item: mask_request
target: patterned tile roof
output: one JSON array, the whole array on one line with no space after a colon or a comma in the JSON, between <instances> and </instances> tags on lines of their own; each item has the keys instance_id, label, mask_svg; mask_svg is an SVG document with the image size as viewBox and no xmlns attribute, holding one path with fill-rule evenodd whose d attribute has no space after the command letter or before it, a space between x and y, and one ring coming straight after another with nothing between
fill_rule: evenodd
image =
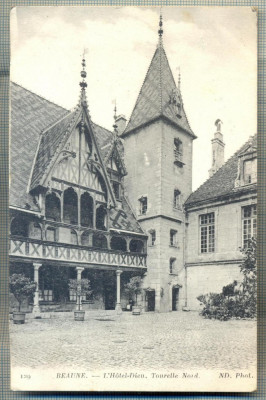
<instances>
[{"instance_id":1,"label":"patterned tile roof","mask_svg":"<svg viewBox=\"0 0 266 400\"><path fill-rule=\"evenodd\" d=\"M194 137L196 137L193 132L190 126L184 110L180 89L176 86L163 45L159 45L155 52L148 70L128 124L124 132L121 136L125 136L130 132L160 117L164 117L168 120L184 130ZM180 111L179 112L180 116L177 115L177 109L174 101L173 100L173 92L175 92L177 99L181 105Z\"/></svg>"},{"instance_id":2,"label":"patterned tile roof","mask_svg":"<svg viewBox=\"0 0 266 400\"><path fill-rule=\"evenodd\" d=\"M32 180L36 185L42 177L42 171L46 168L54 153L74 115L75 111L71 112L49 101L14 83L11 83L11 136L10 165L11 177L9 202L11 206L29 209L32 211L40 211L38 205L34 202L34 198L27 191L36 154L37 153L35 165L32 175ZM122 199L122 209L114 208L111 212L111 217L110 226L115 229L141 233L143 232L132 211L126 199ZM113 133L106 129L92 122L92 125L99 148L103 157L106 156L105 150L100 149L106 145L107 152L113 144Z\"/></svg>"},{"instance_id":3,"label":"patterned tile roof","mask_svg":"<svg viewBox=\"0 0 266 400\"><path fill-rule=\"evenodd\" d=\"M33 162L40 136L41 131L60 118L69 113L67 110L45 99L14 83L11 83L11 134L10 157L11 181L10 184L10 204L14 206L25 208L26 202L30 206L31 210L38 211L38 207L33 201L32 197L27 192L27 188L31 172Z\"/></svg>"},{"instance_id":4,"label":"patterned tile roof","mask_svg":"<svg viewBox=\"0 0 266 400\"><path fill-rule=\"evenodd\" d=\"M215 199L220 198L226 197L246 190L250 190L250 185L246 187L235 188L235 182L237 177L238 171L238 156L242 153L249 147L257 147L257 135L255 135L247 141L224 165L211 177L206 181L195 191L188 197L185 204L186 208L199 204L203 202L207 202ZM253 184L254 188L257 186Z\"/></svg>"}]
</instances>

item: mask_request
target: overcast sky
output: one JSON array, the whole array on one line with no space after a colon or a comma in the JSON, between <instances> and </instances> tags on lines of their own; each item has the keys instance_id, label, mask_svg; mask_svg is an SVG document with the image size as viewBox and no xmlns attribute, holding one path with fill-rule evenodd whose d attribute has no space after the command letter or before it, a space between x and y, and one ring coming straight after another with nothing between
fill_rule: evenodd
<instances>
[{"instance_id":1,"label":"overcast sky","mask_svg":"<svg viewBox=\"0 0 266 400\"><path fill-rule=\"evenodd\" d=\"M77 103L79 94L79 87L82 53L86 49L88 82L87 94L92 121L112 130L113 120L114 99L116 99L119 114L124 114L129 118L158 41L158 24L160 7L93 7L16 7L11 14L11 80L56 103L71 110ZM257 37L256 14L246 7L163 7L164 33L163 38L164 46L176 83L178 79L178 68L181 68L181 87L185 110L192 128L198 138L194 142L193 175L193 188L195 189L207 179L211 161L211 142L215 129L214 122L218 117L223 123L222 128L225 144L225 159L229 158L257 129L256 105L257 101Z\"/></svg>"}]
</instances>

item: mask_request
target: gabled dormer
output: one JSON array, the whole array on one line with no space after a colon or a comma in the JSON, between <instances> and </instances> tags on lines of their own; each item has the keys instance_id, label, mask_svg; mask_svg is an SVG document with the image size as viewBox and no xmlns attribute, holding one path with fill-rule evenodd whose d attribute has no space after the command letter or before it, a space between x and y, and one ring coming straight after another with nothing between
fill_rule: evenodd
<instances>
[{"instance_id":1,"label":"gabled dormer","mask_svg":"<svg viewBox=\"0 0 266 400\"><path fill-rule=\"evenodd\" d=\"M235 182L235 188L242 187L248 185L252 185L257 183L257 140L256 136L252 136L249 141L238 155L238 167L237 178Z\"/></svg>"},{"instance_id":2,"label":"gabled dormer","mask_svg":"<svg viewBox=\"0 0 266 400\"><path fill-rule=\"evenodd\" d=\"M87 85L85 81L86 74L85 69L85 61L83 60L81 91L79 102L74 111L70 113L42 132L40 138L34 161L29 184L29 193L33 195L45 216L46 203L50 201L49 195L57 196L60 201L60 214L59 221L69 224L91 226L101 229L102 223L97 223L97 215L101 215L98 220L103 222L106 218L107 209L116 206L115 195L95 136L94 127L91 121L88 109L85 90ZM84 219L82 215L90 215L84 209L93 210L90 222Z\"/></svg>"}]
</instances>

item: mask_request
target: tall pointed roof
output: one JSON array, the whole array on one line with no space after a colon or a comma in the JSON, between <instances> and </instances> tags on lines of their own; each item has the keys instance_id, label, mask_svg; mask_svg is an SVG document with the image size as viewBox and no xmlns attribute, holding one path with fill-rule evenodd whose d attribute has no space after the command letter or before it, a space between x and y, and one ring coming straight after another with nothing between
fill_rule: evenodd
<instances>
[{"instance_id":1,"label":"tall pointed roof","mask_svg":"<svg viewBox=\"0 0 266 400\"><path fill-rule=\"evenodd\" d=\"M184 108L181 94L180 87L176 85L162 42L162 33L160 36L161 28L159 31L159 42L146 75L130 119L124 132L121 136L126 136L127 134L160 118L166 119L171 123L182 129L195 138L196 137L189 124Z\"/></svg>"}]
</instances>

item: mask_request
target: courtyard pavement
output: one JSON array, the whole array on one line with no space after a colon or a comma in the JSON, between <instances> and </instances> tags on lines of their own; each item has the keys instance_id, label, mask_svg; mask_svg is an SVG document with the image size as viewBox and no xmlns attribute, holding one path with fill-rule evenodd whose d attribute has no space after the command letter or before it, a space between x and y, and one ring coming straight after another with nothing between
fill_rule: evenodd
<instances>
[{"instance_id":1,"label":"courtyard pavement","mask_svg":"<svg viewBox=\"0 0 266 400\"><path fill-rule=\"evenodd\" d=\"M182 369L186 368L217 369L223 368L232 369L248 369L256 366L256 322L247 320L233 320L225 322L204 319L194 312L146 313L136 317L126 312L119 316L112 312L86 312L85 322L74 322L72 313L54 313L53 318L45 319L31 319L27 316L25 325L15 325L11 322L10 330L11 348L11 359L13 367L27 367L31 368L46 367L53 365L68 367L84 368L88 371L104 368L126 368L130 366L134 368L165 369L171 368Z\"/></svg>"}]
</instances>

